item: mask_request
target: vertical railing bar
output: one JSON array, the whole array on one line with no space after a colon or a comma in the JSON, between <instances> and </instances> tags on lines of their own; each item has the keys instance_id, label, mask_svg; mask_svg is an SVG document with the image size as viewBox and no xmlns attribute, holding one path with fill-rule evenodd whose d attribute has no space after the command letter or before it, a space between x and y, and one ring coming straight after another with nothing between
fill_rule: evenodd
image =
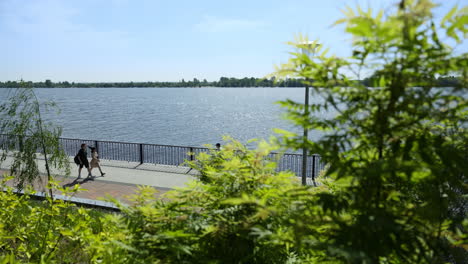
<instances>
[{"instance_id":1,"label":"vertical railing bar","mask_svg":"<svg viewBox=\"0 0 468 264\"><path fill-rule=\"evenodd\" d=\"M139 144L140 152L140 164L143 164L143 158L144 160L143 151L143 144Z\"/></svg>"}]
</instances>

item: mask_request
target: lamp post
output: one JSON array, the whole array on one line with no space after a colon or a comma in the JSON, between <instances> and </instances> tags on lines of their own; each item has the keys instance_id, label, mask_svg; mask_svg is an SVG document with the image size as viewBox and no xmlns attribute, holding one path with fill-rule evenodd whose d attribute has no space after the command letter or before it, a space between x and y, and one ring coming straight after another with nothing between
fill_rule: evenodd
<instances>
[{"instance_id":1,"label":"lamp post","mask_svg":"<svg viewBox=\"0 0 468 264\"><path fill-rule=\"evenodd\" d=\"M308 138L308 130L305 126L304 128L303 135L304 144L303 148L302 161L302 185L306 185L307 183L306 178L307 180L307 151L306 146L305 144ZM314 55L315 51L315 50L320 44L316 41L304 41L299 43L299 45L301 49L302 54L306 54L306 55L310 56L312 50L312 55ZM305 93L305 105L304 112L305 116L308 116L309 112L309 87L307 83L306 82ZM315 187L316 185L315 180L313 177L312 180Z\"/></svg>"}]
</instances>

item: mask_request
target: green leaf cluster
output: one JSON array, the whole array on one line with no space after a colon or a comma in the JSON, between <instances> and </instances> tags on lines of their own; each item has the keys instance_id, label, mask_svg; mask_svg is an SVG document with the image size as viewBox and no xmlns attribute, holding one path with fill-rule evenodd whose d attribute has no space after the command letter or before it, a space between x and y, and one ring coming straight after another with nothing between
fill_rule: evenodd
<instances>
[{"instance_id":1,"label":"green leaf cluster","mask_svg":"<svg viewBox=\"0 0 468 264\"><path fill-rule=\"evenodd\" d=\"M22 88L10 89L8 99L0 107L0 134L4 134L1 142L0 163L6 160L7 156L13 156L13 161L10 167L11 174L15 176L16 186L20 189L25 188L27 184L33 183L40 175L37 160L40 155L45 159L48 181L52 180L52 168L62 169L66 175L70 174L69 162L68 157L61 146L59 140L62 132L61 128L55 125L51 121L47 122L42 118L42 114L46 111L50 111L57 108L54 102L42 102L38 100L33 88L22 82ZM8 138L4 135L10 135Z\"/></svg>"},{"instance_id":2,"label":"green leaf cluster","mask_svg":"<svg viewBox=\"0 0 468 264\"><path fill-rule=\"evenodd\" d=\"M319 187L301 186L296 176L287 172L275 172L275 161L267 156L278 145L259 142L257 150L250 150L236 141L232 141L205 159L201 156L197 166L202 168L205 179L192 181L187 187L167 192L161 197L156 197L154 188L140 187L138 194L134 195L130 206L121 205L114 199L110 199L120 206L121 214L112 214L83 209L62 201L49 198L41 203L30 200L29 195L17 195L9 188L2 185L6 192L0 192L0 254L4 261L38 263L351 263L370 263L368 255L375 254L373 250L387 250L391 247L395 248L390 255L378 257L380 263L424 263L424 253L417 250L410 256L399 256L398 248L412 247L411 239L418 238L416 242L427 246L433 237L421 237L434 229L423 230L415 222L429 228L426 214L431 212L415 202L402 204L408 208L403 212L411 215L402 215L394 210L401 208L400 201L407 198L397 191L387 195L386 201L381 203L378 210L357 206L365 201L353 201L361 194L354 189L352 194L348 189L353 185L353 179L338 179L332 176L319 178ZM446 218L442 225L443 235L453 247L460 247L466 244L466 234L460 229L451 234L451 220ZM64 189L53 183L53 187L70 196L80 188ZM357 250L356 242L362 242L366 249ZM365 239L379 239L374 244ZM380 216L377 212L385 213L385 217ZM394 241L390 246L387 239ZM462 225L466 229L466 219ZM369 198L367 203L374 204Z\"/></svg>"},{"instance_id":3,"label":"green leaf cluster","mask_svg":"<svg viewBox=\"0 0 468 264\"><path fill-rule=\"evenodd\" d=\"M273 143L259 142L257 150L250 150L235 140L223 146L223 150L211 154L223 157L212 167L210 157L205 161L201 158L198 165L203 167L206 181L195 180L186 187L168 192L161 198L155 198L153 187L141 187L139 192L132 197L130 206L120 205L121 213L114 215L101 213L83 209L62 201L49 198L42 203L31 201L28 194L22 196L15 194L8 186L0 195L0 253L6 260L13 257L16 261L54 263L307 263L322 259L320 252L313 250L313 238L309 232L313 232L314 236L326 231L327 227L316 228L324 212L318 207L309 208L318 193L327 193L330 189L324 185L318 188L300 186L296 176L288 172L276 172L275 160L267 157L275 147ZM80 189L63 189L54 184L53 188L70 195ZM327 223L331 219L321 219Z\"/></svg>"},{"instance_id":4,"label":"green leaf cluster","mask_svg":"<svg viewBox=\"0 0 468 264\"><path fill-rule=\"evenodd\" d=\"M276 172L275 160L269 160L267 156L275 147L265 142L259 142L257 150L249 150L238 142L232 140L219 151L215 150L209 154L201 153L195 162L191 162L192 167L201 170L201 181L193 181L188 187L166 193L163 200L154 200L151 193L144 189L145 197L135 196L136 205L123 209L130 232L129 245L131 258L134 263L285 263L291 259L296 247L295 238L301 235L300 228L289 227L303 215L295 215L295 208L307 206L300 198L309 199L321 189L313 190L300 186L294 174L283 172Z\"/></svg>"},{"instance_id":5,"label":"green leaf cluster","mask_svg":"<svg viewBox=\"0 0 468 264\"><path fill-rule=\"evenodd\" d=\"M123 251L119 254L119 247L112 247L114 240L121 240L121 233L116 218L111 214L94 210L83 209L63 200L53 199L48 195L44 201L30 199L34 191L26 188L24 195L17 194L12 188L4 184L13 177L7 177L2 180L0 186L3 190L0 194L0 257L0 263L95 263L99 262L110 263L121 263ZM51 182L52 188L61 192L68 197L81 190L78 185L72 188L60 188L56 182Z\"/></svg>"},{"instance_id":6,"label":"green leaf cluster","mask_svg":"<svg viewBox=\"0 0 468 264\"><path fill-rule=\"evenodd\" d=\"M286 107L290 119L297 125L312 130L318 129L328 131L322 138L314 142L297 135L284 136L282 141L285 146L298 149L305 147L309 153L318 153L330 166L325 176L330 178L338 188L332 195L318 195L316 206L322 207L333 220L333 225L321 239L329 258L348 263L442 263L450 258L467 259L466 248L456 247L458 234L467 234L463 222L466 218L466 204L468 165L468 149L467 54L458 52L452 44L462 43L467 33L466 9L453 8L438 25L431 14L435 4L427 0L402 1L392 9L376 12L369 10L346 8L344 18L338 21L352 37L353 55L348 58L332 56L321 46L313 58L300 51L307 38L299 36L297 41L289 44L296 48L288 62L278 67L276 76L303 78L314 90L313 96L320 97L322 102L309 106L310 114L303 104L291 101L280 102ZM443 89L434 88L437 76L458 75L462 85ZM373 72L374 89L352 81L351 75L358 76L363 72Z\"/></svg>"}]
</instances>

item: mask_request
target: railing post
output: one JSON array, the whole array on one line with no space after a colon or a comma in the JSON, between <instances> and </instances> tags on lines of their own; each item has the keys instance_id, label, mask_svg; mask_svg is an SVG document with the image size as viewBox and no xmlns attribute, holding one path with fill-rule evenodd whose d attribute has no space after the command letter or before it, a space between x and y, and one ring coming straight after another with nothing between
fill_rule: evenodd
<instances>
[{"instance_id":1,"label":"railing post","mask_svg":"<svg viewBox=\"0 0 468 264\"><path fill-rule=\"evenodd\" d=\"M194 159L194 152L193 147L190 147L189 151L190 153L190 161L193 161Z\"/></svg>"},{"instance_id":2,"label":"railing post","mask_svg":"<svg viewBox=\"0 0 468 264\"><path fill-rule=\"evenodd\" d=\"M143 164L144 160L143 145L144 144L139 144L140 161L140 164Z\"/></svg>"},{"instance_id":3,"label":"railing post","mask_svg":"<svg viewBox=\"0 0 468 264\"><path fill-rule=\"evenodd\" d=\"M99 147L98 142L100 142L96 140L94 146L95 144L96 152L99 153L101 153L99 151Z\"/></svg>"}]
</instances>

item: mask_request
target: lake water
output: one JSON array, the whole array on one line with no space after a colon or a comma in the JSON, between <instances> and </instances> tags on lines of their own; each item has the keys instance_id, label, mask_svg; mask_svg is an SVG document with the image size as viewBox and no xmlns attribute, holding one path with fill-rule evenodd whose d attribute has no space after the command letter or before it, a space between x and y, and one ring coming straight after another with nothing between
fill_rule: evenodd
<instances>
[{"instance_id":1,"label":"lake water","mask_svg":"<svg viewBox=\"0 0 468 264\"><path fill-rule=\"evenodd\" d=\"M64 89L53 88L51 89L36 89L37 94L40 100L51 100L57 103L61 111L58 115L48 113L46 119L52 119L59 125L63 127L63 137L89 139L189 146L199 146L221 142L223 135L229 135L243 142L253 138L262 138L267 139L274 134L272 128L280 128L295 132L301 133L302 129L295 127L288 121L282 118L284 110L274 102L287 99L303 102L304 98L304 88L68 88ZM0 101L4 101L6 96L6 89L0 89ZM312 130L309 138L314 139L320 135ZM317 100L311 97L311 103Z\"/></svg>"}]
</instances>

